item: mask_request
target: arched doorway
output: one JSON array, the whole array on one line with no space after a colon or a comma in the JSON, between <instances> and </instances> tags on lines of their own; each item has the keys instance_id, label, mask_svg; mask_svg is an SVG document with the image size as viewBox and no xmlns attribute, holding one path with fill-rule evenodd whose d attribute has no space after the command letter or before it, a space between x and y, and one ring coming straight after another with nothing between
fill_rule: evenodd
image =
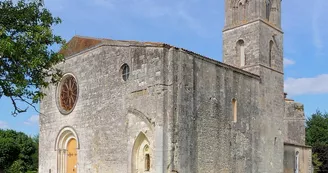
<instances>
[{"instance_id":1,"label":"arched doorway","mask_svg":"<svg viewBox=\"0 0 328 173\"><path fill-rule=\"evenodd\" d=\"M66 127L62 129L57 137L56 143L56 147L55 148L57 152L57 167L58 173L77 173L78 167L78 154L77 150L79 149L79 143L77 135L72 127Z\"/></svg>"},{"instance_id":2,"label":"arched doorway","mask_svg":"<svg viewBox=\"0 0 328 173\"><path fill-rule=\"evenodd\" d=\"M136 139L133 147L132 154L132 173L143 173L150 172L151 170L151 166L152 150L151 150L149 141L145 135L144 133L140 133Z\"/></svg>"}]
</instances>

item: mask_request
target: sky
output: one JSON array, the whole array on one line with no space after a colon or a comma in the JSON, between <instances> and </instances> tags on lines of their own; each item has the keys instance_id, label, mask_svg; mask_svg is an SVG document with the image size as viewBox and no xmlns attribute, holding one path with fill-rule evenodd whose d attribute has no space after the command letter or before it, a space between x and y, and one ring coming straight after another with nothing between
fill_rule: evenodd
<instances>
[{"instance_id":1,"label":"sky","mask_svg":"<svg viewBox=\"0 0 328 173\"><path fill-rule=\"evenodd\" d=\"M62 18L62 23L54 27L54 32L63 37L68 41L75 35L124 40L129 40L162 42L187 49L222 62L222 32L224 21L224 0L218 0L68 0L44 0L45 6L56 16ZM284 33L284 55L285 89L289 97L298 102L304 103L306 117L319 110L324 111L328 110L328 40L328 10L328 0L320 0L303 1L297 0L283 0L282 5L282 26ZM10 114L13 108L9 99L2 97L0 101L0 128L11 129L22 131L30 135L37 135L39 130L38 113L31 108L27 112L14 117Z\"/></svg>"}]
</instances>

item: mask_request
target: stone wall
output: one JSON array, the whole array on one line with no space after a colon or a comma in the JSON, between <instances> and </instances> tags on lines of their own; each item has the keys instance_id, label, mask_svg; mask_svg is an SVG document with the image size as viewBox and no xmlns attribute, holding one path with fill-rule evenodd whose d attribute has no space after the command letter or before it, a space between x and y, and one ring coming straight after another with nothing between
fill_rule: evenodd
<instances>
[{"instance_id":1,"label":"stone wall","mask_svg":"<svg viewBox=\"0 0 328 173\"><path fill-rule=\"evenodd\" d=\"M41 101L40 132L40 172L57 172L57 152L55 148L56 138L61 129L66 126L72 127L78 136L80 147L78 150L78 172L110 172L114 173L121 172L131 172L132 148L135 140L141 131L147 136L150 143L152 152L152 172L160 172L164 169L163 162L164 133L163 129L165 110L167 103L164 98L167 97L167 84L163 77L165 61L163 48L149 46L147 47L138 45L132 46L125 42L115 42L110 44L97 47L67 58L65 62L57 66L65 73L70 73L74 75L78 81L79 91L79 96L75 109L68 115L63 115L58 111L56 103L56 86L52 86L45 90L47 96ZM123 81L120 68L125 63L129 64L131 73L127 82Z\"/></svg>"},{"instance_id":2,"label":"stone wall","mask_svg":"<svg viewBox=\"0 0 328 173\"><path fill-rule=\"evenodd\" d=\"M261 20L269 23L274 26L278 28L281 28L281 0L270 0L271 4L269 6L270 10L269 8L270 13L267 18L267 3L270 1L264 0L251 1L247 0L225 0L225 28L231 28L242 25L246 23L258 20Z\"/></svg>"},{"instance_id":3,"label":"stone wall","mask_svg":"<svg viewBox=\"0 0 328 173\"><path fill-rule=\"evenodd\" d=\"M312 151L310 147L285 143L284 148L284 173L295 173L295 171L298 167L298 173L312 173ZM298 166L295 165L297 164Z\"/></svg>"},{"instance_id":4,"label":"stone wall","mask_svg":"<svg viewBox=\"0 0 328 173\"><path fill-rule=\"evenodd\" d=\"M272 27L266 23L259 20L244 25L236 28L224 30L223 35L223 56L224 54L223 60L224 62L260 76L260 82L258 88L257 100L259 113L255 120L254 132L257 134L255 140L257 142L256 158L257 168L255 172L275 172L280 173L283 169L283 153L284 131L283 123L284 115L283 78L283 56L282 54L283 36L281 31ZM239 40L243 40L245 44L245 52L246 62L245 66L240 66L240 57L237 53L236 48L236 44ZM275 42L271 54L271 62L269 56L270 54L269 47L270 42Z\"/></svg>"},{"instance_id":5,"label":"stone wall","mask_svg":"<svg viewBox=\"0 0 328 173\"><path fill-rule=\"evenodd\" d=\"M174 57L173 62L173 77L174 81L173 90L173 102L174 106L173 127L173 149L174 157L170 168L180 173L236 173L257 172L257 156L255 154L259 137L254 127L257 126L255 120L259 114L258 105L258 97L259 77L241 70L188 52L183 50L171 50L170 56ZM232 100L237 99L237 122L233 122L233 111Z\"/></svg>"},{"instance_id":6,"label":"stone wall","mask_svg":"<svg viewBox=\"0 0 328 173\"><path fill-rule=\"evenodd\" d=\"M140 136L145 137L150 146L151 162L149 173L169 172L190 173L234 173L281 172L283 168L283 139L284 135L283 118L284 106L282 90L283 83L282 74L273 69L263 66L256 69L260 76L242 70L210 59L186 50L164 45L114 41L109 42L69 57L64 63L57 65L66 73L70 73L76 77L79 88L79 96L75 109L68 115L61 114L57 107L56 86L52 86L45 90L47 96L41 101L40 132L40 172L57 172L57 155L56 140L60 131L65 127L71 127L77 135L79 145L78 150L78 163L77 168L79 172L121 172L132 173L136 172L134 152ZM130 75L127 81L122 80L122 72L120 67L127 63L130 67ZM237 121L234 120L233 99L237 104Z\"/></svg>"},{"instance_id":7,"label":"stone wall","mask_svg":"<svg viewBox=\"0 0 328 173\"><path fill-rule=\"evenodd\" d=\"M41 101L40 132L40 172L57 172L57 161L56 138L63 127L71 127L77 135L79 144L77 168L79 172L132 172L133 148L136 140L141 133L147 137L151 150L151 169L150 173L172 171L194 173L207 172L251 172L256 169L255 149L256 145L256 132L253 128L258 111L257 106L257 99L259 83L259 77L255 75L184 50L172 47L145 46L127 43L113 42L111 44L99 46L70 57L63 63L57 66L65 73L70 73L76 77L79 88L79 97L75 108L69 115L62 115L57 107L56 85L44 90L48 95ZM131 70L130 77L126 82L122 80L120 67L125 63L129 64ZM233 114L232 99L237 99L237 122L233 122Z\"/></svg>"},{"instance_id":8,"label":"stone wall","mask_svg":"<svg viewBox=\"0 0 328 173\"><path fill-rule=\"evenodd\" d=\"M285 134L285 142L297 144L305 145L305 121L304 108L303 104L295 102L291 100L286 100L285 105L285 114L284 118Z\"/></svg>"}]
</instances>

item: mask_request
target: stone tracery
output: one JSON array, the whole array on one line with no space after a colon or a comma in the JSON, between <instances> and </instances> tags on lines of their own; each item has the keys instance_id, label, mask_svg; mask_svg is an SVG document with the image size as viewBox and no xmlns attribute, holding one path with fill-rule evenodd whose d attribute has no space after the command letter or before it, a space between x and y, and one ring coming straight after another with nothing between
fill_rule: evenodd
<instances>
[{"instance_id":1,"label":"stone tracery","mask_svg":"<svg viewBox=\"0 0 328 173\"><path fill-rule=\"evenodd\" d=\"M66 111L71 111L75 104L77 99L77 84L75 78L72 76L68 76L62 81L62 85L60 91L60 106Z\"/></svg>"}]
</instances>

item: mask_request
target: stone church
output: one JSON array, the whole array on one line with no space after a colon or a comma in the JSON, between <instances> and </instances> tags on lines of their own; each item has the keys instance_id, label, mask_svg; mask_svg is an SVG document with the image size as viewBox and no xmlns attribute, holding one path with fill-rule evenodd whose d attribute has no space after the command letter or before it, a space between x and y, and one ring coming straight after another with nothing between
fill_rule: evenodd
<instances>
[{"instance_id":1,"label":"stone church","mask_svg":"<svg viewBox=\"0 0 328 173\"><path fill-rule=\"evenodd\" d=\"M47 95L40 103L40 139L39 172L44 173L215 173L311 173L311 148L305 145L305 120L303 105L286 98L284 91L283 46L283 32L281 28L281 0L225 0L225 26L223 30L223 63L184 49L161 43L112 40L75 36L69 42L67 48L60 51L66 56L66 62L56 65L65 73L59 83L44 90Z\"/></svg>"}]
</instances>

